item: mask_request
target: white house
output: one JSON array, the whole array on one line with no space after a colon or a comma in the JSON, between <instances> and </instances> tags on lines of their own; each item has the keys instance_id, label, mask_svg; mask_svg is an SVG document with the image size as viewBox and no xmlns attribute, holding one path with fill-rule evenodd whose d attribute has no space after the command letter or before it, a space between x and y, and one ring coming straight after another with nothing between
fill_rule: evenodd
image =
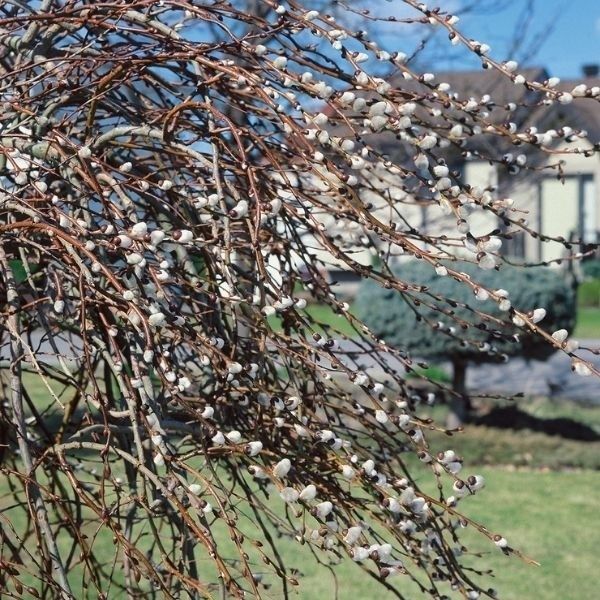
<instances>
[{"instance_id":1,"label":"white house","mask_svg":"<svg viewBox=\"0 0 600 600\"><path fill-rule=\"evenodd\" d=\"M464 161L461 166L464 180L471 185L494 186L504 195L512 197L517 205L529 212L526 216L531 228L550 238L562 237L569 241L579 239L591 245L600 242L600 153L581 154L551 155L546 164L535 164L536 172L527 172L527 177L511 177L504 166L492 166L486 161L475 159ZM479 71L463 73L448 73L440 75L440 79L445 79L464 97L489 93L497 103L525 103L531 107L527 110L517 111L519 129L535 128L539 131L549 131L567 127L587 131L587 138L578 141L576 145L590 150L600 143L600 101L588 97L566 105L540 105L542 96L523 87L495 83L499 77L495 72ZM520 234L505 247L505 252L516 258L531 262L553 261L566 255L567 251L562 243ZM585 66L582 79L561 81L556 88L569 92L581 84L591 87L600 85L598 66ZM543 69L531 69L526 74L527 78L537 81L545 81L550 77ZM543 168L558 161L562 162L559 179L556 171ZM566 146L555 145L552 149L559 150ZM513 147L506 150L515 153Z\"/></svg>"},{"instance_id":2,"label":"white house","mask_svg":"<svg viewBox=\"0 0 600 600\"><path fill-rule=\"evenodd\" d=\"M524 85L516 85L509 79L495 71L482 69L478 71L438 73L435 81L448 83L451 90L464 100L471 98L478 100L489 94L489 122L496 123L515 122L519 132L529 132L533 135L550 132L544 145L552 150L544 154L546 163L539 162L542 153L528 151L529 144L514 146L497 137L481 134L468 139L460 151L452 147L443 151L443 156L451 170L461 173L462 182L482 188L491 188L495 197L512 198L529 226L544 237L584 241L587 245L600 242L600 153L590 151L600 144L600 103L597 98L582 98L571 104L545 103L544 94ZM412 201L405 196L406 180L399 186L394 172L375 174L372 194L363 193L363 199L373 203L373 210L389 210L389 201L378 204L383 189L388 199L397 199L402 212L401 219L407 226L438 235L448 228L448 220L440 215L439 206L420 196L422 188ZM503 245L502 251L514 261L555 264L570 252L561 241L543 241L538 237L521 232ZM394 164L412 161L414 147L407 148L392 132L386 131L380 133L368 133L364 137L370 145L391 158ZM578 134L585 131L582 139L578 136L576 147L591 152L560 154L553 152L562 148L552 139L552 132L568 127ZM483 235L496 228L511 230L491 212L477 211L470 224L474 235ZM582 83L589 88L600 85L599 68L591 65L584 68L582 79L559 82L556 89L569 92ZM400 76L388 79L393 88L416 95L431 92L416 81L409 81ZM347 273L341 262L331 257L319 256L328 266L333 278L345 280ZM510 173L515 167L514 161L501 162L501 157L523 153L530 168L522 170L518 177ZM547 81L550 76L542 67L521 71L527 81ZM355 250L354 258L365 265L372 261L372 253L360 245ZM353 239L344 222L327 224L347 235L350 247ZM496 162L490 163L487 157L496 157ZM572 252L578 251L580 246L574 246Z\"/></svg>"}]
</instances>

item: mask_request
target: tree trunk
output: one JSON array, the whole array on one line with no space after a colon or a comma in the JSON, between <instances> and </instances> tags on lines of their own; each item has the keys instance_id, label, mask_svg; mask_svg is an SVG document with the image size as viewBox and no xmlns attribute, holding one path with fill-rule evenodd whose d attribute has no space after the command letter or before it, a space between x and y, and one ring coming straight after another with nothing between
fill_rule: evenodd
<instances>
[{"instance_id":1,"label":"tree trunk","mask_svg":"<svg viewBox=\"0 0 600 600\"><path fill-rule=\"evenodd\" d=\"M459 360L453 360L453 374L452 385L453 393L450 399L449 405L450 409L446 422L446 427L452 429L461 425L469 419L472 406L466 388L466 374L467 364Z\"/></svg>"}]
</instances>

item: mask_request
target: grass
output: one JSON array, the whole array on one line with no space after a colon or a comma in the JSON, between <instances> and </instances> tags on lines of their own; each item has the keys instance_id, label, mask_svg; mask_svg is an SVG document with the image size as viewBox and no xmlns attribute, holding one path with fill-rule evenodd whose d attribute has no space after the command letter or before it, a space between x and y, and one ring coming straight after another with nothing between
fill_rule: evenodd
<instances>
[{"instance_id":1,"label":"grass","mask_svg":"<svg viewBox=\"0 0 600 600\"><path fill-rule=\"evenodd\" d=\"M522 402L518 402L519 406L525 410L530 414L544 419L567 418L589 425L600 432L600 407L560 400L549 400L545 398L535 398Z\"/></svg>"},{"instance_id":2,"label":"grass","mask_svg":"<svg viewBox=\"0 0 600 600\"><path fill-rule=\"evenodd\" d=\"M430 432L428 438L434 450L438 451L451 446L458 454L464 456L471 465L513 465L537 469L546 468L555 470L566 469L581 469L600 470L600 441L579 441L536 431L507 429L469 424L465 433L456 434L451 439L442 433ZM568 419L587 426L600 434L600 406L590 406L564 400L553 400L540 397L519 399L515 405L522 411L539 419ZM51 427L59 427L62 410L54 401L36 374L26 374L24 382L29 395L33 398L38 411L44 414L47 422ZM437 423L444 423L448 409L444 404L431 407L424 405L416 413L421 417L432 417ZM427 374L442 382L448 381L448 375L441 369L431 366ZM72 392L55 384L54 389L62 403L68 403ZM484 413L497 403L480 401L481 409Z\"/></svg>"},{"instance_id":3,"label":"grass","mask_svg":"<svg viewBox=\"0 0 600 600\"><path fill-rule=\"evenodd\" d=\"M579 307L577 317L576 327L574 333L574 337L578 339L600 339L600 308L588 307Z\"/></svg>"},{"instance_id":4,"label":"grass","mask_svg":"<svg viewBox=\"0 0 600 600\"><path fill-rule=\"evenodd\" d=\"M487 469L482 472L488 482L486 493L472 499L465 512L486 525L493 531L500 532L516 547L539 562L541 567L527 565L514 558L507 558L474 532L466 532L465 539L471 548L485 554L477 563L479 569L494 569L497 578L489 584L501 592L499 596L505 600L521 600L538 598L546 600L582 599L595 597L597 590L593 575L595 570L597 547L600 542L600 529L587 526L596 520L596 497L600 490L600 474L576 473L508 472L497 469ZM333 598L334 584L328 574L314 565L289 545L285 549L286 559L296 557L295 565L303 573L299 598ZM344 565L337 573L339 585L339 599L390 597L368 578L351 565ZM420 598L407 583L407 599Z\"/></svg>"},{"instance_id":5,"label":"grass","mask_svg":"<svg viewBox=\"0 0 600 600\"><path fill-rule=\"evenodd\" d=\"M450 440L444 440L442 435L429 434L429 439L436 448L452 448L471 465L510 465L535 469L579 469L600 470L600 442L581 442L529 431L500 430L488 427L468 425L465 433L455 436Z\"/></svg>"},{"instance_id":6,"label":"grass","mask_svg":"<svg viewBox=\"0 0 600 600\"><path fill-rule=\"evenodd\" d=\"M597 498L600 491L600 474L587 472L553 472L509 471L498 468L488 468L481 471L488 483L484 492L463 502L460 509L470 517L486 525L490 531L501 533L508 539L509 543L540 563L539 567L529 565L514 557L508 558L474 530L464 531L461 540L472 553L482 553L480 558L468 560L481 571L493 570L496 577L486 577L486 584L497 589L504 600L518 600L540 598L547 600L583 599L595 597L596 585L593 575L596 565L597 548L600 543L600 529L592 526L597 517ZM300 584L296 598L309 600L335 597L336 582L329 568L317 563L308 549L285 537L276 540L287 568L296 570ZM393 597L349 560L334 567L339 600L351 600L355 598L389 598ZM95 537L94 550L104 560L110 560L116 553L111 537L103 532ZM409 579L394 580L407 599L412 600L421 596ZM69 574L77 597L84 598L82 570L78 568ZM282 598L277 583L269 574L263 582L274 586L265 592L265 597ZM4 511L4 515L18 529L23 521L14 511ZM217 541L222 551L226 551L228 543L224 531ZM201 559L201 572L211 573L208 562ZM281 502L275 497L270 503L276 511L280 509ZM117 568L114 578L123 580L121 570ZM61 545L65 550L68 546L67 539L63 539ZM110 600L122 597L115 593L109 595ZM244 528L253 533L249 522ZM94 528L89 526L89 534L94 535Z\"/></svg>"},{"instance_id":7,"label":"grass","mask_svg":"<svg viewBox=\"0 0 600 600\"><path fill-rule=\"evenodd\" d=\"M510 543L539 562L539 567L527 565L514 558L508 558L474 531L466 530L462 539L471 552L483 553L472 564L481 570L493 569L496 576L488 584L497 589L504 600L531 599L558 600L594 598L596 594L595 572L597 549L600 542L600 529L593 526L597 519L597 499L600 492L600 442L581 442L536 432L505 430L469 425L464 433L452 437L431 433L429 438L436 449L452 448L465 457L468 473L480 472L486 477L487 485L483 493L465 500L461 507L465 514L506 537ZM285 537L277 539L286 566L297 569L300 586L295 597L308 600L335 597L336 583L330 570L316 562L308 549ZM518 405L526 412L540 418L570 418L600 431L600 408L538 398L521 400ZM350 561L345 561L334 569L337 579L337 597L341 600L360 598L389 598L393 597ZM17 529L24 524L22 513L8 509L7 482L0 477L0 528L5 527L7 520ZM86 531L89 537L95 536L95 551L106 561L116 555L111 536L88 524ZM26 377L26 385L39 411L53 402L36 376ZM408 600L423 597L406 577L395 581ZM77 567L70 575L78 597L85 598L82 588L83 570ZM269 576L264 582L274 584L264 595L271 598L282 598L275 581ZM429 413L437 419L444 419L444 408L422 407L421 414ZM281 502L276 497L268 503L277 511L281 510ZM201 572L213 573L208 561L202 561ZM227 539L223 533L218 544L227 547ZM433 484L428 475L423 475L423 485ZM117 566L115 580L122 579L122 570ZM115 591L107 595L111 600L121 598ZM256 534L248 522L245 526L249 535ZM60 546L67 549L69 540L63 539ZM68 400L68 390L60 400Z\"/></svg>"},{"instance_id":8,"label":"grass","mask_svg":"<svg viewBox=\"0 0 600 600\"><path fill-rule=\"evenodd\" d=\"M600 441L582 441L525 429L518 430L468 424L463 433L456 434L450 439L444 434L429 431L428 440L436 451L452 447L459 455L464 456L470 465L510 465L535 469L586 469L600 471ZM514 406L526 415L530 415L540 420L555 419L566 419L586 426L600 436L600 407L583 405L565 400L555 401L544 398L525 398L514 403L506 403L506 406ZM444 423L447 412L446 406L437 406L419 411L419 416L431 416L436 422ZM491 401L479 407L483 413L498 404Z\"/></svg>"},{"instance_id":9,"label":"grass","mask_svg":"<svg viewBox=\"0 0 600 600\"><path fill-rule=\"evenodd\" d=\"M326 333L330 329L338 335L341 334L351 337L356 337L357 333L351 323L341 314L336 314L331 307L325 304L309 304L305 310L306 313L314 324L317 331ZM282 321L280 315L273 315L267 319L271 327L276 330L282 329Z\"/></svg>"},{"instance_id":10,"label":"grass","mask_svg":"<svg viewBox=\"0 0 600 600\"><path fill-rule=\"evenodd\" d=\"M499 589L504 600L531 599L557 600L593 598L596 593L593 576L596 548L600 540L600 529L588 527L589 519L595 519L595 506L600 488L600 473L559 473L505 472L490 470L483 472L489 482L486 495L472 504L469 515L485 524L493 531L501 532L510 542L540 563L541 567L532 567L493 553L482 560L497 572L495 587Z\"/></svg>"},{"instance_id":11,"label":"grass","mask_svg":"<svg viewBox=\"0 0 600 600\"><path fill-rule=\"evenodd\" d=\"M434 382L446 384L451 383L451 377L447 370L441 367L434 365L425 368L417 367L407 373L406 379L413 379L425 377Z\"/></svg>"},{"instance_id":12,"label":"grass","mask_svg":"<svg viewBox=\"0 0 600 600\"><path fill-rule=\"evenodd\" d=\"M312 304L307 307L306 311L316 323L330 326L340 333L341 333L350 337L356 336L356 332L354 328L342 314L337 314L327 305Z\"/></svg>"}]
</instances>

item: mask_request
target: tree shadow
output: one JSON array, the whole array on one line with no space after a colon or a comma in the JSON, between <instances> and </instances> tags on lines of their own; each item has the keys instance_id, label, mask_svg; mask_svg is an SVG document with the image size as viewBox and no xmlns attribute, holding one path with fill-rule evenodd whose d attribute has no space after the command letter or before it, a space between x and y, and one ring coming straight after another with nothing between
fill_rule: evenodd
<instances>
[{"instance_id":1,"label":"tree shadow","mask_svg":"<svg viewBox=\"0 0 600 600\"><path fill-rule=\"evenodd\" d=\"M540 418L523 411L516 406L507 406L494 408L484 415L472 417L471 423L495 428L519 430L530 430L544 433L553 436L558 436L569 439L587 442L600 441L600 434L591 427L569 418Z\"/></svg>"}]
</instances>

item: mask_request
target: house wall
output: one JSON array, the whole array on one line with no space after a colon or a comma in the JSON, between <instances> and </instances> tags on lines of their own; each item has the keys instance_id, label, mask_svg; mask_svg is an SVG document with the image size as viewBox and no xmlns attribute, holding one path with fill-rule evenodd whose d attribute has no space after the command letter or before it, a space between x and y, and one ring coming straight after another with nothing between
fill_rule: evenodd
<instances>
[{"instance_id":1,"label":"house wall","mask_svg":"<svg viewBox=\"0 0 600 600\"><path fill-rule=\"evenodd\" d=\"M545 235L553 237L561 236L567 239L574 239L578 238L579 220L579 179L570 177L562 181L552 178L543 178L539 184L539 192L541 200L539 219L539 230ZM539 244L538 251L540 260L549 261L559 259L567 253L567 249L559 242L551 241L545 241Z\"/></svg>"},{"instance_id":2,"label":"house wall","mask_svg":"<svg viewBox=\"0 0 600 600\"><path fill-rule=\"evenodd\" d=\"M571 234L575 240L583 236L585 241L592 242L598 241L597 234L600 230L600 158L596 155L587 157L583 154L563 154L550 160L549 165L561 158L563 162L562 169L564 180L558 180L554 175L540 179L539 185L539 209L542 213L538 215L541 231L546 234L556 236L561 235L567 238ZM547 242L538 246L539 259L544 260L551 260L563 257L569 252L560 243ZM558 146L558 149L568 149L568 145ZM591 147L591 145L586 143L577 145Z\"/></svg>"},{"instance_id":3,"label":"house wall","mask_svg":"<svg viewBox=\"0 0 600 600\"><path fill-rule=\"evenodd\" d=\"M564 183L556 178L556 171L544 170L536 171L525 177L508 178L509 188L505 182L500 182L503 189L496 193L513 198L516 210L510 214L513 219L525 219L531 228L547 235L568 237L573 231L579 238L582 175L591 178L585 185L588 208L592 208L585 224L587 235L600 230L600 156L586 157L582 154L552 154L550 164L563 160ZM364 192L363 200L371 202L373 214L385 223L395 222L399 230L411 227L433 235L456 235L456 216L446 213L436 204L430 204L426 209L403 192L398 174L378 172L372 179L373 190ZM313 216L330 235L339 233L338 241L359 264L372 264L377 251L373 248L367 248L358 241L362 229L346 221L334 219L329 214L314 212ZM555 242L543 242L525 233L518 233L515 240L504 244L506 251L514 255L515 249L523 252L522 259L528 262L548 261L564 257L567 251L562 244ZM498 169L486 161L472 161L464 164L462 181L478 188L498 187ZM478 236L488 234L499 225L499 220L493 213L476 208L467 216L473 235ZM328 271L347 270L347 265L324 250L314 250L316 257L324 262ZM310 243L309 234L303 239Z\"/></svg>"},{"instance_id":4,"label":"house wall","mask_svg":"<svg viewBox=\"0 0 600 600\"><path fill-rule=\"evenodd\" d=\"M539 231L539 202L538 183L534 177L528 178L515 178L511 183L511 187L507 192L507 196L513 199L517 212L511 213L511 217L516 220L525 219L529 227L536 231ZM515 242L518 237L523 253L521 259L527 262L533 262L538 261L540 241L522 230L518 230L518 227L511 228L518 231L515 236Z\"/></svg>"},{"instance_id":5,"label":"house wall","mask_svg":"<svg viewBox=\"0 0 600 600\"><path fill-rule=\"evenodd\" d=\"M588 157L582 154L553 154L547 164L554 164L559 160L563 161L564 181L556 179L556 170L538 171L525 178L514 177L515 184L504 190L503 195L512 198L519 211L512 214L513 219L525 218L532 229L553 237L563 236L568 239L570 235L577 239L582 231L586 236L586 241L599 241L591 239L594 232L600 232L600 158L596 155ZM527 234L521 233L524 257L527 262L548 261L564 257L568 252L561 243L550 241L543 242ZM496 168L485 161L476 161L465 164L463 177L465 182L474 186L484 187L497 184ZM485 234L495 226L493 215L478 211L471 216L473 235ZM571 146L564 145L556 148L562 150ZM579 143L579 147L587 145Z\"/></svg>"},{"instance_id":6,"label":"house wall","mask_svg":"<svg viewBox=\"0 0 600 600\"><path fill-rule=\"evenodd\" d=\"M516 176L503 181L503 190L495 193L505 198L513 198L515 210L508 214L514 220L524 219L530 227L536 231L539 230L539 213L538 206L539 202L538 183L534 177L525 178ZM490 165L488 161L471 161L465 165L463 172L463 179L468 185L484 188L488 186L498 186L498 170L496 165ZM516 231L513 242L505 242L504 249L508 254L526 261L537 261L539 252L539 240L526 233L515 226L510 231ZM499 225L499 220L490 212L477 210L471 218L474 225L471 229L474 235L484 235ZM515 254L517 249L523 253L522 258Z\"/></svg>"},{"instance_id":7,"label":"house wall","mask_svg":"<svg viewBox=\"0 0 600 600\"><path fill-rule=\"evenodd\" d=\"M498 183L497 171L495 167L489 164L489 162L479 160L465 163L463 170L463 181L473 187L480 187L482 190L488 187L496 187ZM498 219L492 212L483 210L476 206L468 218L471 233L476 237L488 234L493 230L498 227Z\"/></svg>"},{"instance_id":8,"label":"house wall","mask_svg":"<svg viewBox=\"0 0 600 600\"><path fill-rule=\"evenodd\" d=\"M564 157L564 162L563 170L566 175L592 175L594 183L593 190L593 196L595 200L596 209L600 208L600 157L597 153L591 156L586 156L582 154L571 154ZM594 222L596 230L600 230L600 210L596 210ZM593 147L588 141L583 144L577 144L580 146L589 149Z\"/></svg>"}]
</instances>

